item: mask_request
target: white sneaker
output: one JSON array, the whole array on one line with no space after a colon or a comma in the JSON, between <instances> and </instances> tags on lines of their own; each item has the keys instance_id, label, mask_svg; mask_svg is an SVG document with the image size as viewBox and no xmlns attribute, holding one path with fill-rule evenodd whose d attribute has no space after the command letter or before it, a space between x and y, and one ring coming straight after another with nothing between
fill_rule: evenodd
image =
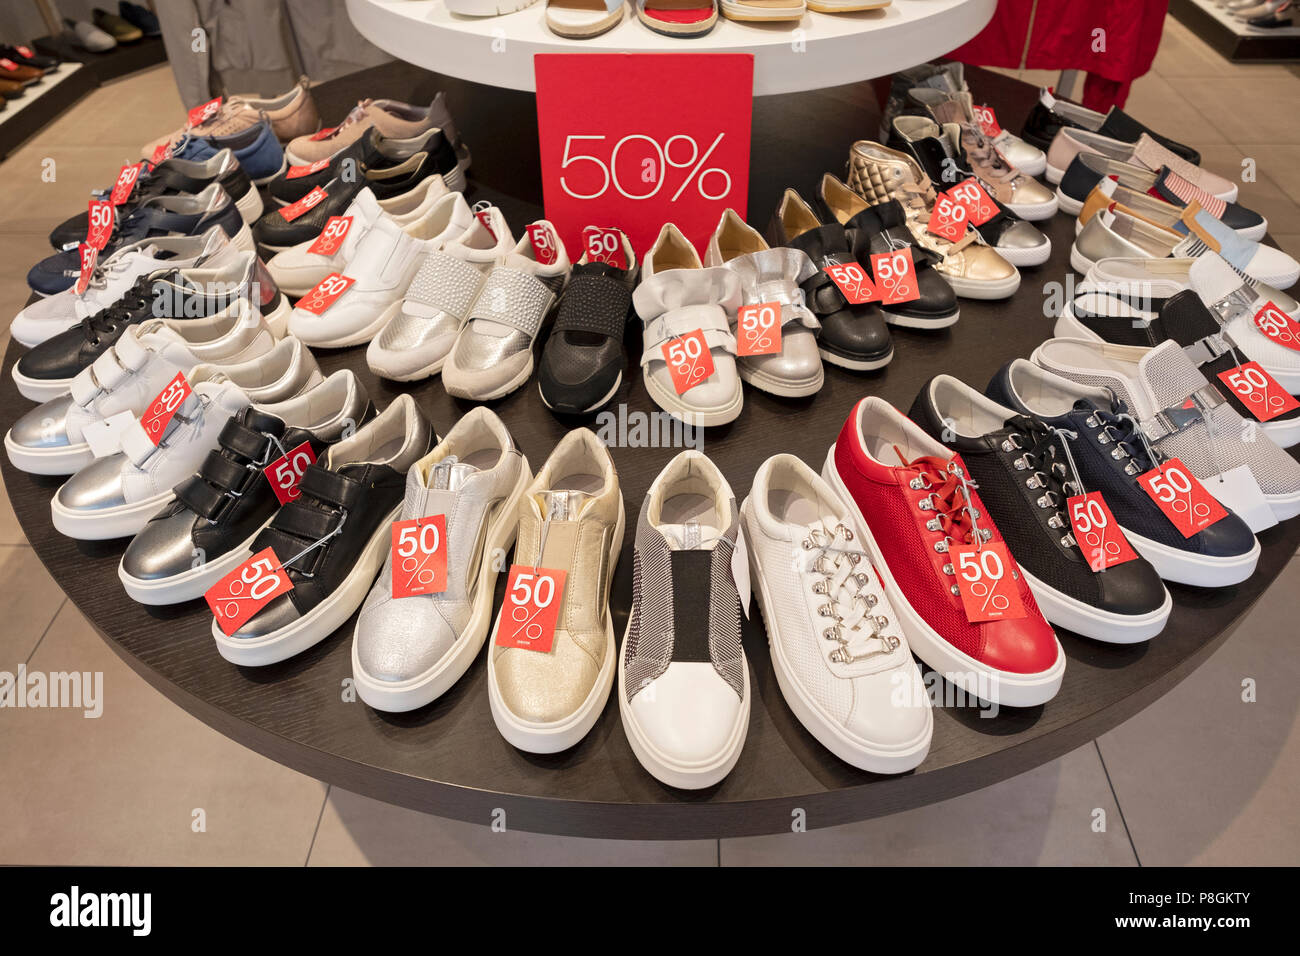
<instances>
[{"instance_id":1,"label":"white sneaker","mask_svg":"<svg viewBox=\"0 0 1300 956\"><path fill-rule=\"evenodd\" d=\"M414 190L385 200L377 200L368 187L362 189L349 205L342 216L352 220L342 240L331 254L317 253L308 251L322 238L318 236L277 253L266 264L268 271L282 290L296 298L306 294L331 273L344 271L362 239L378 219L386 216L408 233L414 235L433 214L437 201L449 193L441 176L432 176Z\"/></svg>"},{"instance_id":2,"label":"white sneaker","mask_svg":"<svg viewBox=\"0 0 1300 956\"><path fill-rule=\"evenodd\" d=\"M742 508L751 579L768 634L773 666L783 697L803 726L836 756L855 767L877 773L901 773L917 767L927 755L934 726L929 697L903 631L843 504L821 477L794 455L780 454L761 464Z\"/></svg>"},{"instance_id":3,"label":"white sneaker","mask_svg":"<svg viewBox=\"0 0 1300 956\"><path fill-rule=\"evenodd\" d=\"M641 281L633 294L633 304L644 325L642 365L647 390L655 403L690 426L717 426L737 419L743 407L743 394L736 361L737 344L732 327L742 297L740 281L736 273L720 267L705 268L693 246L675 225L666 222L651 249L644 255ZM699 370L700 355L688 354L685 343L675 353L671 347L696 330L702 332L714 370L679 393L673 381L664 346L681 359L678 367L689 377Z\"/></svg>"},{"instance_id":4,"label":"white sneaker","mask_svg":"<svg viewBox=\"0 0 1300 956\"><path fill-rule=\"evenodd\" d=\"M1030 359L1050 371L1081 384L1109 389L1126 406L1156 450L1166 457L1178 457L1216 498L1236 513L1256 532L1300 513L1300 465L1261 430L1245 420L1205 378L1185 352L1172 339L1152 348L1113 345L1101 342L1055 338L1042 343ZM1243 484L1226 475L1243 466L1250 474L1241 476L1254 482Z\"/></svg>"},{"instance_id":5,"label":"white sneaker","mask_svg":"<svg viewBox=\"0 0 1300 956\"><path fill-rule=\"evenodd\" d=\"M636 530L633 602L619 660L618 697L624 732L641 765L663 784L684 789L699 789L719 783L737 763L748 732L751 694L748 665L741 643L741 603L732 569L735 551L742 550L739 514L733 492L715 465L699 451L684 451L673 459L656 478L645 496ZM685 620L674 611L684 606L702 609Z\"/></svg>"},{"instance_id":6,"label":"white sneaker","mask_svg":"<svg viewBox=\"0 0 1300 956\"><path fill-rule=\"evenodd\" d=\"M1077 286L1079 292L1100 291L1111 292L1131 299L1136 307L1145 311L1158 311L1159 301L1170 297L1185 289L1192 288L1191 266L1201 260L1214 258L1215 254L1206 252L1203 256L1162 259L1111 257L1099 260L1087 271L1084 281ZM1262 306L1264 302L1271 301L1293 317L1300 317L1300 302L1285 292L1247 277L1240 277L1240 282L1256 292L1256 301Z\"/></svg>"},{"instance_id":7,"label":"white sneaker","mask_svg":"<svg viewBox=\"0 0 1300 956\"><path fill-rule=\"evenodd\" d=\"M72 380L70 392L42 404L19 419L5 436L6 453L15 467L33 474L70 475L93 462L96 457L86 437L86 428L120 414L139 416L178 372L187 372L200 363L235 365L268 356L276 342L264 322L246 300L240 299L227 309L209 318L180 320L152 320L129 329L116 344Z\"/></svg>"},{"instance_id":8,"label":"white sneaker","mask_svg":"<svg viewBox=\"0 0 1300 956\"><path fill-rule=\"evenodd\" d=\"M1265 334L1253 319L1270 302L1282 309L1282 304L1263 295L1257 285L1250 283L1217 254L1207 253L1194 261L1189 270L1191 284L1203 302L1219 319L1232 341L1269 373L1291 394L1300 393L1300 352L1288 347Z\"/></svg>"},{"instance_id":9,"label":"white sneaker","mask_svg":"<svg viewBox=\"0 0 1300 956\"><path fill-rule=\"evenodd\" d=\"M498 262L486 278L442 369L443 386L449 395L483 401L499 398L521 386L532 374L535 363L533 345L543 321L567 281L571 265L565 247L553 225L541 219L528 229L548 238L541 252L530 234L526 234L506 256ZM539 261L539 254L550 261Z\"/></svg>"},{"instance_id":10,"label":"white sneaker","mask_svg":"<svg viewBox=\"0 0 1300 956\"><path fill-rule=\"evenodd\" d=\"M54 529L79 540L102 540L135 536L156 513L173 499L173 487L196 471L209 451L217 447L217 438L228 419L250 404L248 395L217 370L196 377L190 396L179 406L156 445L138 420L122 433L122 451L92 462L68 479L50 500Z\"/></svg>"},{"instance_id":11,"label":"white sneaker","mask_svg":"<svg viewBox=\"0 0 1300 956\"><path fill-rule=\"evenodd\" d=\"M514 248L515 241L501 211L493 207L487 211L487 226L466 206L455 215L469 218L464 233L440 249L429 253L391 317L367 347L367 365L376 375L396 381L416 381L440 372L462 326L466 323L488 272Z\"/></svg>"},{"instance_id":12,"label":"white sneaker","mask_svg":"<svg viewBox=\"0 0 1300 956\"><path fill-rule=\"evenodd\" d=\"M85 292L79 295L73 287L30 304L16 315L10 327L11 336L20 344L30 348L77 324L83 319L117 302L139 278L159 270L183 269L200 265L219 250L230 245L227 235L219 226L213 226L201 235L145 239L121 247L105 260L97 264Z\"/></svg>"}]
</instances>

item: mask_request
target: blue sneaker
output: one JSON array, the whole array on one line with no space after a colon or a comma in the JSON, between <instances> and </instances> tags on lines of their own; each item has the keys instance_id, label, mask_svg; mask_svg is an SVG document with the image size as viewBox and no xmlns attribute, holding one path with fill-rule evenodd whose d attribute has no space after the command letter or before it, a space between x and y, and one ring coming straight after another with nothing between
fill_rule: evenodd
<instances>
[{"instance_id":1,"label":"blue sneaker","mask_svg":"<svg viewBox=\"0 0 1300 956\"><path fill-rule=\"evenodd\" d=\"M151 237L175 235L198 235L215 225L220 226L238 248L250 251L255 249L250 229L244 222L237 205L216 182L196 195L163 195L150 198L131 209L115 221L112 234L98 258L105 260L123 245ZM72 248L51 255L32 267L27 276L28 285L41 296L48 296L73 287L80 272L78 249Z\"/></svg>"},{"instance_id":2,"label":"blue sneaker","mask_svg":"<svg viewBox=\"0 0 1300 956\"><path fill-rule=\"evenodd\" d=\"M1165 581L1204 587L1225 587L1245 581L1254 571L1262 549L1246 523L1230 510L1227 516L1186 539L1139 486L1137 479L1163 459L1138 429L1125 404L1107 389L1090 387L1073 382L1024 359L1014 359L997 372L985 391L992 400L1028 415L1037 416L1051 427L1074 433L1068 447L1085 491L1101 491L1108 507L1135 551L1149 562Z\"/></svg>"},{"instance_id":3,"label":"blue sneaker","mask_svg":"<svg viewBox=\"0 0 1300 956\"><path fill-rule=\"evenodd\" d=\"M118 7L119 15L124 19L141 30L146 37L159 36L161 32L160 24L158 18L150 9L145 6L124 0L120 0Z\"/></svg>"},{"instance_id":4,"label":"blue sneaker","mask_svg":"<svg viewBox=\"0 0 1300 956\"><path fill-rule=\"evenodd\" d=\"M263 185L278 176L286 167L285 153L268 120L263 119L260 123L240 132L226 136L201 137L187 136L178 142L170 155L189 160L206 160L225 147L231 149L240 165L256 185Z\"/></svg>"}]
</instances>

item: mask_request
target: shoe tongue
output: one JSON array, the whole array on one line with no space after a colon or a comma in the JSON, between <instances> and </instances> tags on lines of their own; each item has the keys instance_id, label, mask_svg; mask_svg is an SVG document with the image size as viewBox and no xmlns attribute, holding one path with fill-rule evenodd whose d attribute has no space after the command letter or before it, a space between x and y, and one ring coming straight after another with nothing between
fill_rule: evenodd
<instances>
[{"instance_id":1,"label":"shoe tongue","mask_svg":"<svg viewBox=\"0 0 1300 956\"><path fill-rule=\"evenodd\" d=\"M1162 409L1181 404L1193 393L1206 384L1204 377L1175 341L1168 340L1147 353L1138 363L1138 377L1146 387L1150 398L1154 400L1154 408L1141 410L1144 418Z\"/></svg>"},{"instance_id":2,"label":"shoe tongue","mask_svg":"<svg viewBox=\"0 0 1300 956\"><path fill-rule=\"evenodd\" d=\"M1194 259L1189 268L1189 280L1192 287L1205 303L1215 303L1229 296L1243 287L1244 283L1240 275L1223 259L1217 254L1208 253Z\"/></svg>"},{"instance_id":3,"label":"shoe tongue","mask_svg":"<svg viewBox=\"0 0 1300 956\"><path fill-rule=\"evenodd\" d=\"M567 490L561 491L543 490L534 496L544 519L557 522L572 521L577 519L588 502L595 497L591 494L576 490Z\"/></svg>"},{"instance_id":4,"label":"shoe tongue","mask_svg":"<svg viewBox=\"0 0 1300 956\"><path fill-rule=\"evenodd\" d=\"M430 490L439 491L455 492L461 488L468 477L478 472L476 467L466 462L461 461L455 456L449 456L431 465L426 476L426 484Z\"/></svg>"},{"instance_id":5,"label":"shoe tongue","mask_svg":"<svg viewBox=\"0 0 1300 956\"><path fill-rule=\"evenodd\" d=\"M967 124L969 121L960 102L950 99L931 107L931 111L937 121L941 124Z\"/></svg>"}]
</instances>

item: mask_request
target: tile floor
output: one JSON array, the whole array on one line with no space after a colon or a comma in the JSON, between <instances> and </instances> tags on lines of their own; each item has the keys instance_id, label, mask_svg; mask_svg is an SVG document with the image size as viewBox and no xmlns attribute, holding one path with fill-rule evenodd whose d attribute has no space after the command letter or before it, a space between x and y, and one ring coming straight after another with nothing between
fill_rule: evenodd
<instances>
[{"instance_id":1,"label":"tile floor","mask_svg":"<svg viewBox=\"0 0 1300 956\"><path fill-rule=\"evenodd\" d=\"M1300 819L1294 812L1294 792L1300 784L1300 663L1289 647L1295 589L1300 590L1300 559L1295 560L1215 656L1169 695L1118 729L1055 762L977 793L876 821L803 834L719 841L623 843L504 832L412 813L324 785L254 754L207 728L151 689L112 654L43 570L0 495L0 670L102 670L107 707L97 720L66 710L0 710L0 820L0 864L153 864L674 863L702 865L757 863L1142 864L1294 864L1300 861ZM1278 242L1300 256L1300 127L1293 117L1300 98L1300 72L1279 66L1233 66L1171 19L1153 72L1136 83L1129 108L1175 135L1200 145L1209 165L1231 174L1246 156L1257 160L1258 180L1242 187L1242 202L1267 210ZM44 247L50 212L77 208L108 171L127 160L181 108L165 68L106 86L53 123L0 167L0 302L13 309L27 297L24 275L34 250ZM58 163L55 183L40 181L41 161L50 156ZM1255 681L1255 703L1243 702L1242 683ZM128 113L142 118L137 125L118 121Z\"/></svg>"}]
</instances>

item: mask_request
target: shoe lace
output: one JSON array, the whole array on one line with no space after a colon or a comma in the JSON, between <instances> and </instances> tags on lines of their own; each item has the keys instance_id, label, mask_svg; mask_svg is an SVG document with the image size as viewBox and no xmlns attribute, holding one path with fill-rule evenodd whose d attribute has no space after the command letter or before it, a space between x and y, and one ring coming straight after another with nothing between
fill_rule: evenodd
<instances>
[{"instance_id":1,"label":"shoe lace","mask_svg":"<svg viewBox=\"0 0 1300 956\"><path fill-rule=\"evenodd\" d=\"M1058 541L1066 549L1077 547L1065 509L1066 500L1086 492L1069 448L1069 441L1078 439L1078 432L1051 426L1040 420L1018 415L1010 421L1012 432L1001 442L1002 451L1009 453L1022 451L1013 461L1014 468L1031 473L1024 483L1029 489L1043 492L1036 500L1037 508L1053 510L1047 521L1050 528L1065 532Z\"/></svg>"},{"instance_id":2,"label":"shoe lace","mask_svg":"<svg viewBox=\"0 0 1300 956\"><path fill-rule=\"evenodd\" d=\"M802 564L801 571L812 578L811 588L813 592L826 598L826 603L818 607L819 616L834 620L823 631L823 639L838 644L827 657L833 663L850 664L893 652L902 644L900 637L883 633L891 624L888 616L873 614L880 597L873 592L870 575L857 567L866 564L866 554L853 545L854 532L841 522L832 529L811 527L802 543L804 551L810 553L810 559Z\"/></svg>"},{"instance_id":3,"label":"shoe lace","mask_svg":"<svg viewBox=\"0 0 1300 956\"><path fill-rule=\"evenodd\" d=\"M109 280L127 270L133 260L132 256L115 256L104 261L96 263L87 287L102 291L107 285Z\"/></svg>"},{"instance_id":4,"label":"shoe lace","mask_svg":"<svg viewBox=\"0 0 1300 956\"><path fill-rule=\"evenodd\" d=\"M920 510L934 513L934 517L927 521L926 527L929 531L942 532L945 537L934 545L936 552L947 553L953 543L982 545L993 537L991 528L979 528L980 510L975 506L972 493L979 486L968 477L955 459L945 459L934 456L922 456L909 462L896 445L895 450L905 470L912 474L908 486L914 490L928 490L929 494L918 503ZM952 564L944 566L945 573L953 575Z\"/></svg>"},{"instance_id":5,"label":"shoe lace","mask_svg":"<svg viewBox=\"0 0 1300 956\"><path fill-rule=\"evenodd\" d=\"M1020 174L1007 163L993 143L974 124L963 124L963 135L967 141L963 144L969 158L976 160L971 165L980 169L980 178L988 178L1002 182L1013 182Z\"/></svg>"},{"instance_id":6,"label":"shoe lace","mask_svg":"<svg viewBox=\"0 0 1300 956\"><path fill-rule=\"evenodd\" d=\"M88 316L81 321L80 326L84 339L95 345L99 345L102 336L114 333L122 325L129 323L150 301L149 294L151 283L151 276L141 276L115 303Z\"/></svg>"},{"instance_id":7,"label":"shoe lace","mask_svg":"<svg viewBox=\"0 0 1300 956\"><path fill-rule=\"evenodd\" d=\"M1098 429L1096 436L1099 444L1111 446L1110 454L1113 459L1125 461L1124 472L1132 477L1145 473L1162 461L1163 457L1152 445L1136 420L1128 413L1127 406L1122 401L1116 400L1111 411L1097 408L1084 420L1088 427Z\"/></svg>"}]
</instances>

